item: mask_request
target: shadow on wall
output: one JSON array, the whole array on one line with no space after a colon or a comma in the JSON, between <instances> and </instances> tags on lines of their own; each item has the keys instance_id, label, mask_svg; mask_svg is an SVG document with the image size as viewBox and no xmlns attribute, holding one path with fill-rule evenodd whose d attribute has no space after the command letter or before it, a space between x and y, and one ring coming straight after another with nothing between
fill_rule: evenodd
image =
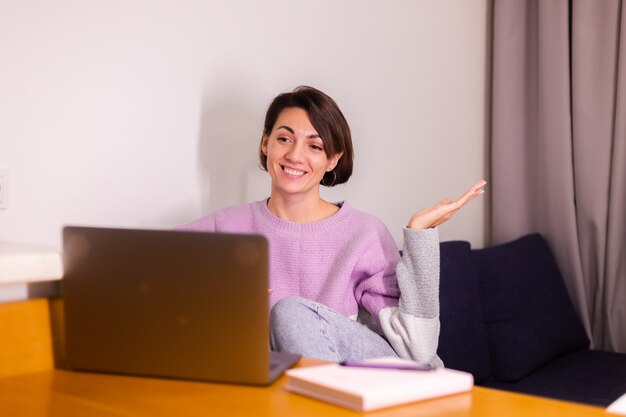
<instances>
[{"instance_id":1,"label":"shadow on wall","mask_svg":"<svg viewBox=\"0 0 626 417\"><path fill-rule=\"evenodd\" d=\"M200 192L202 213L208 213L223 207L246 202L250 195L250 177L254 179L259 175L264 175L257 166L257 154L259 142L262 134L263 114L266 104L258 105L253 100L255 89L246 87L247 83L230 77L206 86L202 101L202 114L198 146L198 159ZM253 185L259 181L252 181Z\"/></svg>"}]
</instances>

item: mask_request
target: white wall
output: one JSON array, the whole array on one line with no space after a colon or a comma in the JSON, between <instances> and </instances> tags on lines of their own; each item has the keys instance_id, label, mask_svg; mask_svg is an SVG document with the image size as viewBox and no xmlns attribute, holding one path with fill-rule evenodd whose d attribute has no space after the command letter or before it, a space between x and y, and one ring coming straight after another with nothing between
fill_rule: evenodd
<instances>
[{"instance_id":1,"label":"white wall","mask_svg":"<svg viewBox=\"0 0 626 417\"><path fill-rule=\"evenodd\" d=\"M65 223L166 228L188 221L218 207L265 197L269 191L267 175L257 169L256 155L265 109L275 95L301 84L315 85L336 99L351 125L356 149L355 174L349 183L324 194L333 201L346 199L355 207L382 217L400 244L401 229L413 211L460 194L476 180L486 176L486 0L375 1L371 0L296 2L285 0L210 1L206 0L164 1L0 0L0 168L11 171L11 200L9 208L0 210L0 240L60 245L60 229ZM440 231L442 240L465 239L480 247L486 242L486 200L475 201Z\"/></svg>"}]
</instances>

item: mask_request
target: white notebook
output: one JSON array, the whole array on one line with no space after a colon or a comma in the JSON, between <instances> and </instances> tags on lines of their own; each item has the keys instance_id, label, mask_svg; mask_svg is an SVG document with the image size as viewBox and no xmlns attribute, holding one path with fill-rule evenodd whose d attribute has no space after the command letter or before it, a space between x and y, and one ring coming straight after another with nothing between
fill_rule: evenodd
<instances>
[{"instance_id":1,"label":"white notebook","mask_svg":"<svg viewBox=\"0 0 626 417\"><path fill-rule=\"evenodd\" d=\"M612 413L624 415L626 415L626 393L625 393L608 407L606 411Z\"/></svg>"},{"instance_id":2,"label":"white notebook","mask_svg":"<svg viewBox=\"0 0 626 417\"><path fill-rule=\"evenodd\" d=\"M288 378L286 390L359 411L368 411L448 395L470 391L473 385L473 378L471 374L445 368L439 368L428 371L420 371L348 367L337 364L330 364L294 369L287 371ZM411 361L395 358L378 358L366 362L389 363L411 363Z\"/></svg>"}]
</instances>

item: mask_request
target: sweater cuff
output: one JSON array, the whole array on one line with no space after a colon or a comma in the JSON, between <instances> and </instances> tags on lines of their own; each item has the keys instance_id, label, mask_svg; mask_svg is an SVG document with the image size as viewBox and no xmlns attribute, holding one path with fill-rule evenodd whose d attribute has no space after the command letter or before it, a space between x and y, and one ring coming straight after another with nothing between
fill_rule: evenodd
<instances>
[{"instance_id":1,"label":"sweater cuff","mask_svg":"<svg viewBox=\"0 0 626 417\"><path fill-rule=\"evenodd\" d=\"M435 244L439 245L439 234L438 227L426 229L412 229L405 226L403 229L404 246L403 253L415 253L415 250L419 250L427 246Z\"/></svg>"}]
</instances>

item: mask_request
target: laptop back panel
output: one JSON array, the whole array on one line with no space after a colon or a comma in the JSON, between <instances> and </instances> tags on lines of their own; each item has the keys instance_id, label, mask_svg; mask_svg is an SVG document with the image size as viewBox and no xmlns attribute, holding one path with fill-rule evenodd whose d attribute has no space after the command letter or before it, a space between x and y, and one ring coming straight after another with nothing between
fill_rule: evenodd
<instances>
[{"instance_id":1,"label":"laptop back panel","mask_svg":"<svg viewBox=\"0 0 626 417\"><path fill-rule=\"evenodd\" d=\"M269 384L268 277L268 243L262 236L76 227L66 227L63 232L65 271L62 286L64 305L67 361L71 369L153 376L254 384Z\"/></svg>"}]
</instances>

